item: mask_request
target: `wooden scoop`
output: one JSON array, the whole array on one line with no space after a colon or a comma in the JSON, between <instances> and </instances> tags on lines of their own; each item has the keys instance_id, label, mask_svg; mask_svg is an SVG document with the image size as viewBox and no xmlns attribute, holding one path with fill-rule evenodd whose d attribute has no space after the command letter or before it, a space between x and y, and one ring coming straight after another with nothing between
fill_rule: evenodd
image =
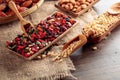
<instances>
[{"instance_id":1,"label":"wooden scoop","mask_svg":"<svg viewBox=\"0 0 120 80\"><path fill-rule=\"evenodd\" d=\"M29 26L29 27L33 27L34 28L33 24L29 21L27 21L22 17L17 8L15 3L11 0L11 1L8 2L8 4L11 10L16 14L19 19L21 23L21 28L25 35L28 36L28 33L27 33L25 28Z\"/></svg>"},{"instance_id":2,"label":"wooden scoop","mask_svg":"<svg viewBox=\"0 0 120 80\"><path fill-rule=\"evenodd\" d=\"M64 45L63 47L63 52L65 50L66 52L69 52L69 53L66 53L70 55L73 52L82 46L87 43L87 39L85 35L82 35L82 34L79 35L72 39L72 40L71 40ZM76 43L78 43L76 44ZM70 50L69 50L70 49ZM72 50L71 49L72 49ZM71 50L71 51L70 50ZM70 52L69 51L70 51Z\"/></svg>"},{"instance_id":3,"label":"wooden scoop","mask_svg":"<svg viewBox=\"0 0 120 80\"><path fill-rule=\"evenodd\" d=\"M120 14L120 2L113 4L110 8L109 10L108 8L108 12L111 14Z\"/></svg>"}]
</instances>

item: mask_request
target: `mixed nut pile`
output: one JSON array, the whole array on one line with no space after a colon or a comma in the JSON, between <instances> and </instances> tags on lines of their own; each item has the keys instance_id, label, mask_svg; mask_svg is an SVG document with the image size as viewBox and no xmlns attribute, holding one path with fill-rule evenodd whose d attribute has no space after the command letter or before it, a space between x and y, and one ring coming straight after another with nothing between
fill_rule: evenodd
<instances>
[{"instance_id":1,"label":"mixed nut pile","mask_svg":"<svg viewBox=\"0 0 120 80\"><path fill-rule=\"evenodd\" d=\"M58 4L63 8L67 10L68 11L72 11L76 13L77 13L84 9L96 0L60 0Z\"/></svg>"},{"instance_id":2,"label":"mixed nut pile","mask_svg":"<svg viewBox=\"0 0 120 80\"><path fill-rule=\"evenodd\" d=\"M76 21L72 19L72 18L68 16L63 14L64 13L59 12L55 12L54 14L48 17L43 21L40 21L40 22L34 30L31 26L29 26L26 28L25 28L27 33L29 34L29 37L26 37L24 34L20 35L19 35L13 40L11 42L7 41L7 47L10 49L27 58L28 57L29 57L37 52L41 49L48 45L49 44L63 33L68 29L73 26L76 22Z\"/></svg>"},{"instance_id":3,"label":"mixed nut pile","mask_svg":"<svg viewBox=\"0 0 120 80\"><path fill-rule=\"evenodd\" d=\"M110 28L112 28L112 26L111 25L119 21L120 19L120 14L113 15L106 12L107 13L104 13L101 15L95 20L89 24L88 23L85 27L84 25L83 32L87 37L91 37L92 39L96 38L100 38L101 37L105 34L107 33L105 32L109 32Z\"/></svg>"},{"instance_id":4,"label":"mixed nut pile","mask_svg":"<svg viewBox=\"0 0 120 80\"><path fill-rule=\"evenodd\" d=\"M36 4L39 0L12 0L14 1L19 12L22 12ZM5 17L9 16L14 15L14 12L8 7L8 3L7 0L0 0L0 17Z\"/></svg>"}]
</instances>

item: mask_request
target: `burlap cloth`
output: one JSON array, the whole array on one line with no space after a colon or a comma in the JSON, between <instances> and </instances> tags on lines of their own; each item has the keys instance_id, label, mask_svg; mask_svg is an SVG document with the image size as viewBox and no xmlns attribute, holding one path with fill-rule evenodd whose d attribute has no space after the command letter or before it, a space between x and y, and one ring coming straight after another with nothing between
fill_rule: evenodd
<instances>
[{"instance_id":1,"label":"burlap cloth","mask_svg":"<svg viewBox=\"0 0 120 80\"><path fill-rule=\"evenodd\" d=\"M56 80L61 78L68 77L74 78L71 73L70 71L73 70L75 70L75 68L72 62L69 57L64 59L63 58L63 62L52 62L52 59L48 57L42 60L37 60L27 61L21 58L19 58L15 55L13 55L9 52L5 46L6 45L6 41L9 40L9 41L13 39L17 34L21 34L22 32L20 28L20 26L19 21L15 21L8 24L2 25L0 25L0 80ZM86 23L90 22L92 20L96 17L96 14L94 10L92 9L91 8L88 12L81 16L76 18L79 22L77 26L72 30L63 38L56 43L57 45L52 46L50 50L49 51L61 52L61 49L64 43L68 41L76 36L81 33L82 26ZM25 18L30 20L35 24L37 24L39 21L44 19L44 18L52 13L57 10L54 6L55 1L47 1L36 11Z\"/></svg>"}]
</instances>

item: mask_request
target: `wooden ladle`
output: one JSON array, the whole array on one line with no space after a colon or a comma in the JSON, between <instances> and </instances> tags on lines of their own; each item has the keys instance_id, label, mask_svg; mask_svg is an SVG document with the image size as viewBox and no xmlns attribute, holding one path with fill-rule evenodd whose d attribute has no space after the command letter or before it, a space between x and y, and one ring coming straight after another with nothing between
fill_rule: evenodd
<instances>
[{"instance_id":1,"label":"wooden ladle","mask_svg":"<svg viewBox=\"0 0 120 80\"><path fill-rule=\"evenodd\" d=\"M81 34L75 37L64 45L62 49L63 51L69 47L69 46L73 44L73 46L71 46L72 51L68 54L70 54L75 51L75 50L79 48L85 44L87 43L87 38L85 37L86 36ZM74 42L77 42L78 41L80 42L76 45L74 45ZM67 51L66 50L66 52L67 52Z\"/></svg>"},{"instance_id":2,"label":"wooden ladle","mask_svg":"<svg viewBox=\"0 0 120 80\"><path fill-rule=\"evenodd\" d=\"M120 2L113 4L108 10L109 13L112 14L120 14Z\"/></svg>"},{"instance_id":3,"label":"wooden ladle","mask_svg":"<svg viewBox=\"0 0 120 80\"><path fill-rule=\"evenodd\" d=\"M21 15L18 10L15 3L11 0L8 2L8 4L10 9L16 14L19 19L21 23L21 28L25 35L26 36L28 36L28 33L26 31L26 27L29 27L27 26L32 27L34 28L33 24L29 21L25 20Z\"/></svg>"}]
</instances>

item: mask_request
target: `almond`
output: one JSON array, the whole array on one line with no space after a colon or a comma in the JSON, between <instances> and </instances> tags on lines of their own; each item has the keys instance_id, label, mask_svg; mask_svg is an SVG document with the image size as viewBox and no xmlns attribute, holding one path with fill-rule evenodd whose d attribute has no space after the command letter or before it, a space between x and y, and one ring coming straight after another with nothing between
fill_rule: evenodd
<instances>
[{"instance_id":1,"label":"almond","mask_svg":"<svg viewBox=\"0 0 120 80\"><path fill-rule=\"evenodd\" d=\"M24 4L23 2L21 6L24 7L30 7L32 4L32 0L27 0L29 1L25 1Z\"/></svg>"},{"instance_id":2,"label":"almond","mask_svg":"<svg viewBox=\"0 0 120 80\"><path fill-rule=\"evenodd\" d=\"M70 10L69 5L66 4L65 7L65 9Z\"/></svg>"},{"instance_id":3,"label":"almond","mask_svg":"<svg viewBox=\"0 0 120 80\"><path fill-rule=\"evenodd\" d=\"M83 7L79 6L76 11L77 12L79 12L83 9L81 8Z\"/></svg>"},{"instance_id":4,"label":"almond","mask_svg":"<svg viewBox=\"0 0 120 80\"><path fill-rule=\"evenodd\" d=\"M81 7L82 8L84 9L88 6L86 4L82 4Z\"/></svg>"}]
</instances>

